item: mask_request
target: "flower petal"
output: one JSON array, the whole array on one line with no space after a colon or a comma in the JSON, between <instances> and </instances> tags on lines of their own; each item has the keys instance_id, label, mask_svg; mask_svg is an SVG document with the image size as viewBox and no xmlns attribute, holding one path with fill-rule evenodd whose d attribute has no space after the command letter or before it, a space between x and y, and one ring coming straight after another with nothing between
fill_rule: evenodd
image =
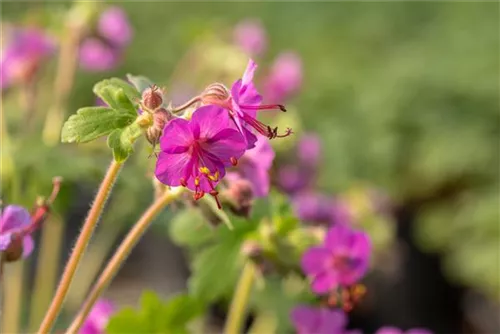
<instances>
[{"instance_id":1,"label":"flower petal","mask_svg":"<svg viewBox=\"0 0 500 334\"><path fill-rule=\"evenodd\" d=\"M161 150L171 150L177 147L189 147L194 140L194 138L188 121L181 118L177 118L172 120L166 125L164 129L163 134L160 139L160 144Z\"/></svg>"},{"instance_id":2,"label":"flower petal","mask_svg":"<svg viewBox=\"0 0 500 334\"><path fill-rule=\"evenodd\" d=\"M1 234L0 235L0 251L5 251L10 246L12 239L12 233L3 233Z\"/></svg>"},{"instance_id":3,"label":"flower petal","mask_svg":"<svg viewBox=\"0 0 500 334\"><path fill-rule=\"evenodd\" d=\"M222 130L214 136L208 141L202 144L201 147L203 151L208 152L215 156L227 166L231 166L230 158L233 157L237 159L241 157L244 153L246 148L246 144L243 138L239 132L233 129L227 128Z\"/></svg>"},{"instance_id":4,"label":"flower petal","mask_svg":"<svg viewBox=\"0 0 500 334\"><path fill-rule=\"evenodd\" d=\"M194 112L190 124L191 128L197 139L196 133L199 133L199 138L211 139L211 138L221 131L231 126L228 111L218 106L212 105L207 105L199 108Z\"/></svg>"},{"instance_id":5,"label":"flower petal","mask_svg":"<svg viewBox=\"0 0 500 334\"><path fill-rule=\"evenodd\" d=\"M316 330L317 330L320 315L317 309L313 307L307 306L296 306L292 311L290 315L291 321L296 329L298 334L317 334Z\"/></svg>"},{"instance_id":6,"label":"flower petal","mask_svg":"<svg viewBox=\"0 0 500 334\"><path fill-rule=\"evenodd\" d=\"M346 315L343 311L339 310L333 310L322 308L320 311L320 319L319 326L316 333L321 334L344 334L344 329L347 323L347 319Z\"/></svg>"},{"instance_id":7,"label":"flower petal","mask_svg":"<svg viewBox=\"0 0 500 334\"><path fill-rule=\"evenodd\" d=\"M351 243L353 239L352 238L354 231L348 226L344 224L336 224L328 230L326 237L325 236L324 246L332 250L336 250L340 248L343 248Z\"/></svg>"},{"instance_id":8,"label":"flower petal","mask_svg":"<svg viewBox=\"0 0 500 334\"><path fill-rule=\"evenodd\" d=\"M32 252L34 248L34 240L31 235L25 235L23 239L23 255L22 253L23 258L25 258L29 256Z\"/></svg>"},{"instance_id":9,"label":"flower petal","mask_svg":"<svg viewBox=\"0 0 500 334\"><path fill-rule=\"evenodd\" d=\"M310 247L303 255L301 261L301 265L302 269L306 275L316 275L323 272L329 268L331 261L332 255L331 251L326 248L322 247Z\"/></svg>"},{"instance_id":10,"label":"flower petal","mask_svg":"<svg viewBox=\"0 0 500 334\"><path fill-rule=\"evenodd\" d=\"M248 163L241 167L243 178L247 180L251 183L254 196L259 197L264 197L269 194L270 182L270 177L268 169L257 168L252 164Z\"/></svg>"},{"instance_id":11,"label":"flower petal","mask_svg":"<svg viewBox=\"0 0 500 334\"><path fill-rule=\"evenodd\" d=\"M31 217L29 212L24 208L20 206L14 205L9 205L2 211L0 221L0 233L4 233L8 231L16 230L28 225L31 223Z\"/></svg>"},{"instance_id":12,"label":"flower petal","mask_svg":"<svg viewBox=\"0 0 500 334\"><path fill-rule=\"evenodd\" d=\"M338 279L336 273L332 271L328 271L319 274L313 279L311 287L313 292L317 293L318 294L325 294L329 292L338 286Z\"/></svg>"},{"instance_id":13,"label":"flower petal","mask_svg":"<svg viewBox=\"0 0 500 334\"><path fill-rule=\"evenodd\" d=\"M179 186L181 178L185 178L191 174L188 166L191 159L191 156L187 153L176 154L172 154L164 152L160 152L156 165L155 174L158 180L164 184L171 186Z\"/></svg>"}]
</instances>

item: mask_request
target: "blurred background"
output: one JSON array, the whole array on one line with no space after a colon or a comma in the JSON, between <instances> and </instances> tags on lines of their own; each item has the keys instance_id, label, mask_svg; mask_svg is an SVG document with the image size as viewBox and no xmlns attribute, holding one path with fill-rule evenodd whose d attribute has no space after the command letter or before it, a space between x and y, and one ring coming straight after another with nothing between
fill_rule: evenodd
<instances>
[{"instance_id":1,"label":"blurred background","mask_svg":"<svg viewBox=\"0 0 500 334\"><path fill-rule=\"evenodd\" d=\"M235 38L235 27L242 22L259 22L266 36L265 50L253 56L260 66L257 75L262 88L279 55L291 52L300 59L300 85L285 99L289 112L274 120L295 129L296 138L282 140L274 146L278 155L293 160L295 140L305 133L315 133L321 140L322 149L317 191L343 195L360 207L365 189L376 191L386 204L389 218L383 223L370 223L371 234L382 234L381 250L367 283L369 295L351 315L351 326L369 333L388 323L402 328L427 327L437 333L499 333L500 327L498 317L500 296L499 147L499 3L485 2L229 3L126 2L112 4L124 8L134 33L113 67L97 71L78 67L64 112L64 119L80 107L97 104L91 88L96 81L113 76L124 78L127 73L146 76L165 88L174 103L183 102L215 80L230 84L241 76L249 57ZM35 106L26 106L26 84L2 90L2 201L32 206L37 195L49 193L52 176L61 175L65 182L54 213L36 240L41 245L29 259L6 267L7 300L24 305L20 314L3 314L12 319L30 314L38 322L54 288L56 273L61 271L110 156L104 141L79 146L54 144L45 134L53 100L57 55L49 56L37 73ZM118 241L153 198L151 175L154 159L148 159L147 144L141 142L117 185L94 241L68 299L68 313L75 309L95 274ZM119 304L136 304L142 289L152 289L166 297L184 288L191 269L183 251L170 240L168 215L158 220L132 254L106 295ZM69 29L65 19L71 4L60 2L2 3L2 51L5 47L6 25L43 27L56 40L62 40ZM28 329L35 325L21 319Z\"/></svg>"}]
</instances>

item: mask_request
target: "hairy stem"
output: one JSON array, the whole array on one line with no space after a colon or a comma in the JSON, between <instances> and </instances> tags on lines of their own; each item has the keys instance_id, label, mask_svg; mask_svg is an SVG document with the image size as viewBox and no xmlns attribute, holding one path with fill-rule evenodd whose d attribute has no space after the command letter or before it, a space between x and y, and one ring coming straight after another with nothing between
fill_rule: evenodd
<instances>
[{"instance_id":1,"label":"hairy stem","mask_svg":"<svg viewBox=\"0 0 500 334\"><path fill-rule=\"evenodd\" d=\"M248 260L243 269L240 277L230 306L228 318L227 318L224 330L224 334L241 334L242 328L246 317L247 307L249 302L250 294L252 290L255 279L255 265Z\"/></svg>"},{"instance_id":2,"label":"hairy stem","mask_svg":"<svg viewBox=\"0 0 500 334\"><path fill-rule=\"evenodd\" d=\"M99 298L108 286L128 256L132 249L144 234L156 216L163 210L165 206L176 200L185 188L179 187L165 193L152 203L133 227L122 242L113 256L109 261L90 292L81 309L68 329L65 333L77 333L94 305Z\"/></svg>"},{"instance_id":3,"label":"hairy stem","mask_svg":"<svg viewBox=\"0 0 500 334\"><path fill-rule=\"evenodd\" d=\"M102 211L109 194L123 164L113 161L109 167L97 193L95 200L91 208L69 259L67 263L56 291L55 295L39 329L37 333L49 333L59 313L79 263L85 251Z\"/></svg>"},{"instance_id":4,"label":"hairy stem","mask_svg":"<svg viewBox=\"0 0 500 334\"><path fill-rule=\"evenodd\" d=\"M39 254L37 262L34 288L31 305L29 332L35 333L50 303L51 298L57 282L57 277L59 270L60 252L65 230L64 223L60 217L52 215L47 223L42 230Z\"/></svg>"}]
</instances>

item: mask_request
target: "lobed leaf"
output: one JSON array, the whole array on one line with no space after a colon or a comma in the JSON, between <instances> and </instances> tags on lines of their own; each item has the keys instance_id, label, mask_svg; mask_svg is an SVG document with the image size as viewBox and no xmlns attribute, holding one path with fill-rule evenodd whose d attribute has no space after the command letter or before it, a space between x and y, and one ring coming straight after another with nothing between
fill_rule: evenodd
<instances>
[{"instance_id":1,"label":"lobed leaf","mask_svg":"<svg viewBox=\"0 0 500 334\"><path fill-rule=\"evenodd\" d=\"M62 129L61 138L61 142L72 143L70 142L83 143L88 142L110 133L117 128L122 128L127 126L135 120L135 116L105 107L86 107L80 109L66 121Z\"/></svg>"}]
</instances>

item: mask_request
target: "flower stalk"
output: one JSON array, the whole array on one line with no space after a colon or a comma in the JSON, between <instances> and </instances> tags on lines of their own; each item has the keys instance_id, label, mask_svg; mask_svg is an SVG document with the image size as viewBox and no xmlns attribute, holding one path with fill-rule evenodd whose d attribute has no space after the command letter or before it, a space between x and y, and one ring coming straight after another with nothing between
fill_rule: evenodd
<instances>
[{"instance_id":1,"label":"flower stalk","mask_svg":"<svg viewBox=\"0 0 500 334\"><path fill-rule=\"evenodd\" d=\"M178 198L180 194L184 191L184 187L178 187L166 192L151 204L127 235L118 248L102 272L89 294L81 309L66 332L66 334L72 333L77 334L94 305L110 283L126 259L133 248L144 234L153 221L162 210L170 203Z\"/></svg>"},{"instance_id":2,"label":"flower stalk","mask_svg":"<svg viewBox=\"0 0 500 334\"><path fill-rule=\"evenodd\" d=\"M62 40L54 86L54 95L52 107L48 110L43 131L43 139L46 145L52 146L58 143L60 139L60 131L63 125L65 109L69 95L73 86L78 58L78 49L82 34L84 25L71 23L68 19L66 32Z\"/></svg>"},{"instance_id":3,"label":"flower stalk","mask_svg":"<svg viewBox=\"0 0 500 334\"><path fill-rule=\"evenodd\" d=\"M224 332L226 334L241 334L243 325L246 317L250 296L255 280L256 269L254 264L250 261L247 261L244 266L235 291L229 310L229 314L225 325Z\"/></svg>"},{"instance_id":4,"label":"flower stalk","mask_svg":"<svg viewBox=\"0 0 500 334\"><path fill-rule=\"evenodd\" d=\"M78 265L86 249L93 232L97 224L109 194L116 179L122 167L122 163L113 161L109 167L103 180L100 186L94 202L83 226L72 253L67 263L56 291L55 295L38 331L38 333L49 333L59 313L72 281Z\"/></svg>"}]
</instances>

